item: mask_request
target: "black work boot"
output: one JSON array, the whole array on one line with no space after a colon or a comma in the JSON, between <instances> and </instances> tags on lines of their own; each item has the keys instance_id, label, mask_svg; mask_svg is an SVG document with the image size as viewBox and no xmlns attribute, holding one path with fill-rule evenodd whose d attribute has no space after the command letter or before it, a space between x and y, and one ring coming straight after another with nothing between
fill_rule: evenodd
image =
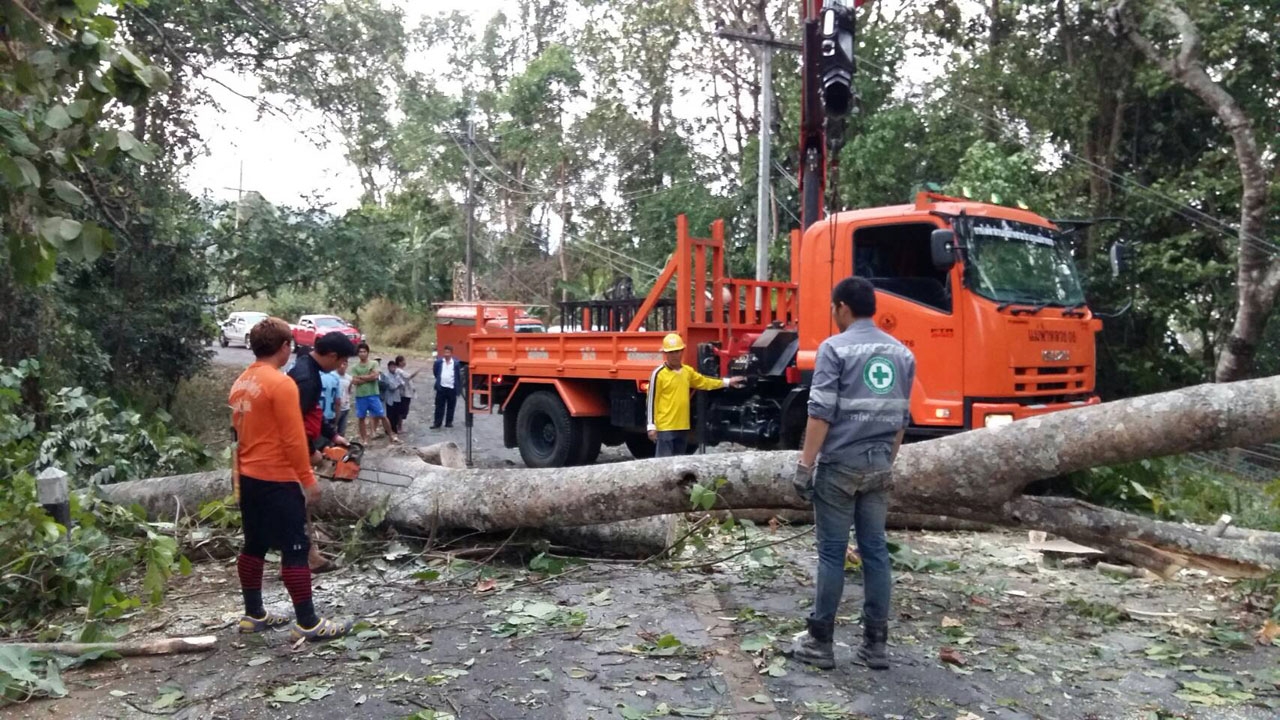
<instances>
[{"instance_id":1,"label":"black work boot","mask_svg":"<svg viewBox=\"0 0 1280 720\"><path fill-rule=\"evenodd\" d=\"M805 635L794 642L789 654L795 659L822 669L834 669L835 661L833 646L833 637L834 623L820 623L811 618L806 621L808 631Z\"/></svg>"},{"instance_id":2,"label":"black work boot","mask_svg":"<svg viewBox=\"0 0 1280 720\"><path fill-rule=\"evenodd\" d=\"M889 663L886 646L888 634L888 621L873 622L864 620L864 636L863 643L857 654L859 660L869 668L876 670L885 670L889 668Z\"/></svg>"}]
</instances>

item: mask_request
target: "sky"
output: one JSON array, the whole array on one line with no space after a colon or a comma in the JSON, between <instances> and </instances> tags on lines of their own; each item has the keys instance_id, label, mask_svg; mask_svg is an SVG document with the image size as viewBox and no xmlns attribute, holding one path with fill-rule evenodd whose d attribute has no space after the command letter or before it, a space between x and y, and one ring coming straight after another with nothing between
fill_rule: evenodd
<instances>
[{"instance_id":1,"label":"sky","mask_svg":"<svg viewBox=\"0 0 1280 720\"><path fill-rule=\"evenodd\" d=\"M341 143L333 132L315 131L324 125L319 113L304 111L283 116L270 114L260 117L254 104L211 82L206 85L222 106L220 111L205 107L196 117L196 125L205 142L205 151L186 172L185 183L189 191L223 200L235 200L239 189L258 192L272 203L299 205L316 196L329 205L336 213L357 206L361 191L358 175L346 161ZM384 0L384 4L401 6L413 24L426 15L459 10L483 22L509 3L498 0ZM207 73L243 95L258 96L257 82L252 77L214 70ZM329 141L322 147L316 146L316 139Z\"/></svg>"},{"instance_id":2,"label":"sky","mask_svg":"<svg viewBox=\"0 0 1280 720\"><path fill-rule=\"evenodd\" d=\"M205 151L188 169L184 180L190 192L228 201L235 200L240 190L257 192L274 204L311 205L317 199L336 213L357 207L362 190L356 171L345 160L341 140L335 131L325 131L323 118L315 111L289 109L288 114L269 113L259 117L255 104L210 81L205 84L222 106L220 110L204 107L196 116L196 126L205 142ZM510 9L511 0L382 0L383 4L399 6L406 14L407 22L414 26L424 17L454 10L470 15L478 28L501 9ZM255 78L215 69L206 73L241 94L252 96L259 95ZM679 116L703 113L700 100L688 95L688 107L675 109ZM429 68L433 63L430 58L411 59L412 66ZM928 76L928 69L908 67L907 76ZM284 107L288 104L277 97L273 104ZM743 62L755 63L747 55ZM549 228L552 234L558 234L557 228Z\"/></svg>"}]
</instances>

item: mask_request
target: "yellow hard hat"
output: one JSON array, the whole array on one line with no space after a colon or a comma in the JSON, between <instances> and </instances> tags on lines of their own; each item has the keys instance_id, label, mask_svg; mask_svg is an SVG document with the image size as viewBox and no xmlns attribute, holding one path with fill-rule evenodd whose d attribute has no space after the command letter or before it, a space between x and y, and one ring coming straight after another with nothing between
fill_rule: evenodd
<instances>
[{"instance_id":1,"label":"yellow hard hat","mask_svg":"<svg viewBox=\"0 0 1280 720\"><path fill-rule=\"evenodd\" d=\"M684 341L678 333L669 333L664 338L662 344L662 352L668 352L680 351L685 349Z\"/></svg>"}]
</instances>

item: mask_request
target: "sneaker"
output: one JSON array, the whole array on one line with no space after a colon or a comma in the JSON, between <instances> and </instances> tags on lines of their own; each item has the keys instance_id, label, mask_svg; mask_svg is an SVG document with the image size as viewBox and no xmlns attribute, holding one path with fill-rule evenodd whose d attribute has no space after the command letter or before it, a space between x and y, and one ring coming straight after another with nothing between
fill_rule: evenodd
<instances>
[{"instance_id":1,"label":"sneaker","mask_svg":"<svg viewBox=\"0 0 1280 720\"><path fill-rule=\"evenodd\" d=\"M242 616L239 622L239 632L247 634L256 633L277 629L289 624L291 620L289 616L267 610L262 618L256 618L247 614Z\"/></svg>"},{"instance_id":2,"label":"sneaker","mask_svg":"<svg viewBox=\"0 0 1280 720\"><path fill-rule=\"evenodd\" d=\"M336 621L325 618L321 618L313 628L304 628L299 624L295 623L291 631L291 637L294 642L305 639L309 641L327 641L345 636L350 631L354 624L354 620L350 618Z\"/></svg>"}]
</instances>

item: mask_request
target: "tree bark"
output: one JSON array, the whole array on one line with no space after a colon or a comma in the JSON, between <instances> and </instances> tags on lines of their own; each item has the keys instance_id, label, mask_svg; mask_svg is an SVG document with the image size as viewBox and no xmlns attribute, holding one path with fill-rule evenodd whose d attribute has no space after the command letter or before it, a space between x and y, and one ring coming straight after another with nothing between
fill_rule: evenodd
<instances>
[{"instance_id":1,"label":"tree bark","mask_svg":"<svg viewBox=\"0 0 1280 720\"><path fill-rule=\"evenodd\" d=\"M0 644L0 649L8 647L20 648L30 651L62 655L74 657L97 651L110 652L123 657L148 656L203 652L210 651L216 648L217 640L216 636L197 636L120 642L86 643L61 642Z\"/></svg>"},{"instance_id":2,"label":"tree bark","mask_svg":"<svg viewBox=\"0 0 1280 720\"><path fill-rule=\"evenodd\" d=\"M1063 498L1024 497L1021 492L1031 482L1093 467L1170 455L1280 440L1280 378L1194 387L1026 419L1007 426L974 431L904 447L895 466L891 498L892 511L1047 530L1163 572L1178 562L1231 575L1254 575L1280 566L1280 533L1228 531L1219 539L1193 528L1122 513ZM581 526L689 511L692 485L713 486L723 478L714 509L780 508L807 509L791 488L796 452L741 452L540 470L453 470L420 464L420 471L401 484L373 481L327 484L314 512L317 517L356 519L381 506L392 524L426 534L432 527L487 531ZM105 497L117 503L140 502L153 517L173 517L175 496L192 512L206 501L225 496L229 487L225 471L102 486Z\"/></svg>"},{"instance_id":3,"label":"tree bark","mask_svg":"<svg viewBox=\"0 0 1280 720\"><path fill-rule=\"evenodd\" d=\"M1235 98L1210 76L1202 59L1202 40L1198 28L1189 15L1171 0L1158 0L1155 4L1165 21L1177 34L1178 49L1175 55L1167 55L1140 31L1138 22L1129 11L1129 0L1121 0L1110 12L1113 29L1167 75L1200 98L1223 124L1232 138L1242 183L1237 279L1238 311L1231 332L1219 354L1215 375L1219 382L1238 380L1252 372L1256 350L1280 292L1280 263L1271 261L1275 248L1263 239L1268 208L1269 180L1251 121Z\"/></svg>"}]
</instances>

